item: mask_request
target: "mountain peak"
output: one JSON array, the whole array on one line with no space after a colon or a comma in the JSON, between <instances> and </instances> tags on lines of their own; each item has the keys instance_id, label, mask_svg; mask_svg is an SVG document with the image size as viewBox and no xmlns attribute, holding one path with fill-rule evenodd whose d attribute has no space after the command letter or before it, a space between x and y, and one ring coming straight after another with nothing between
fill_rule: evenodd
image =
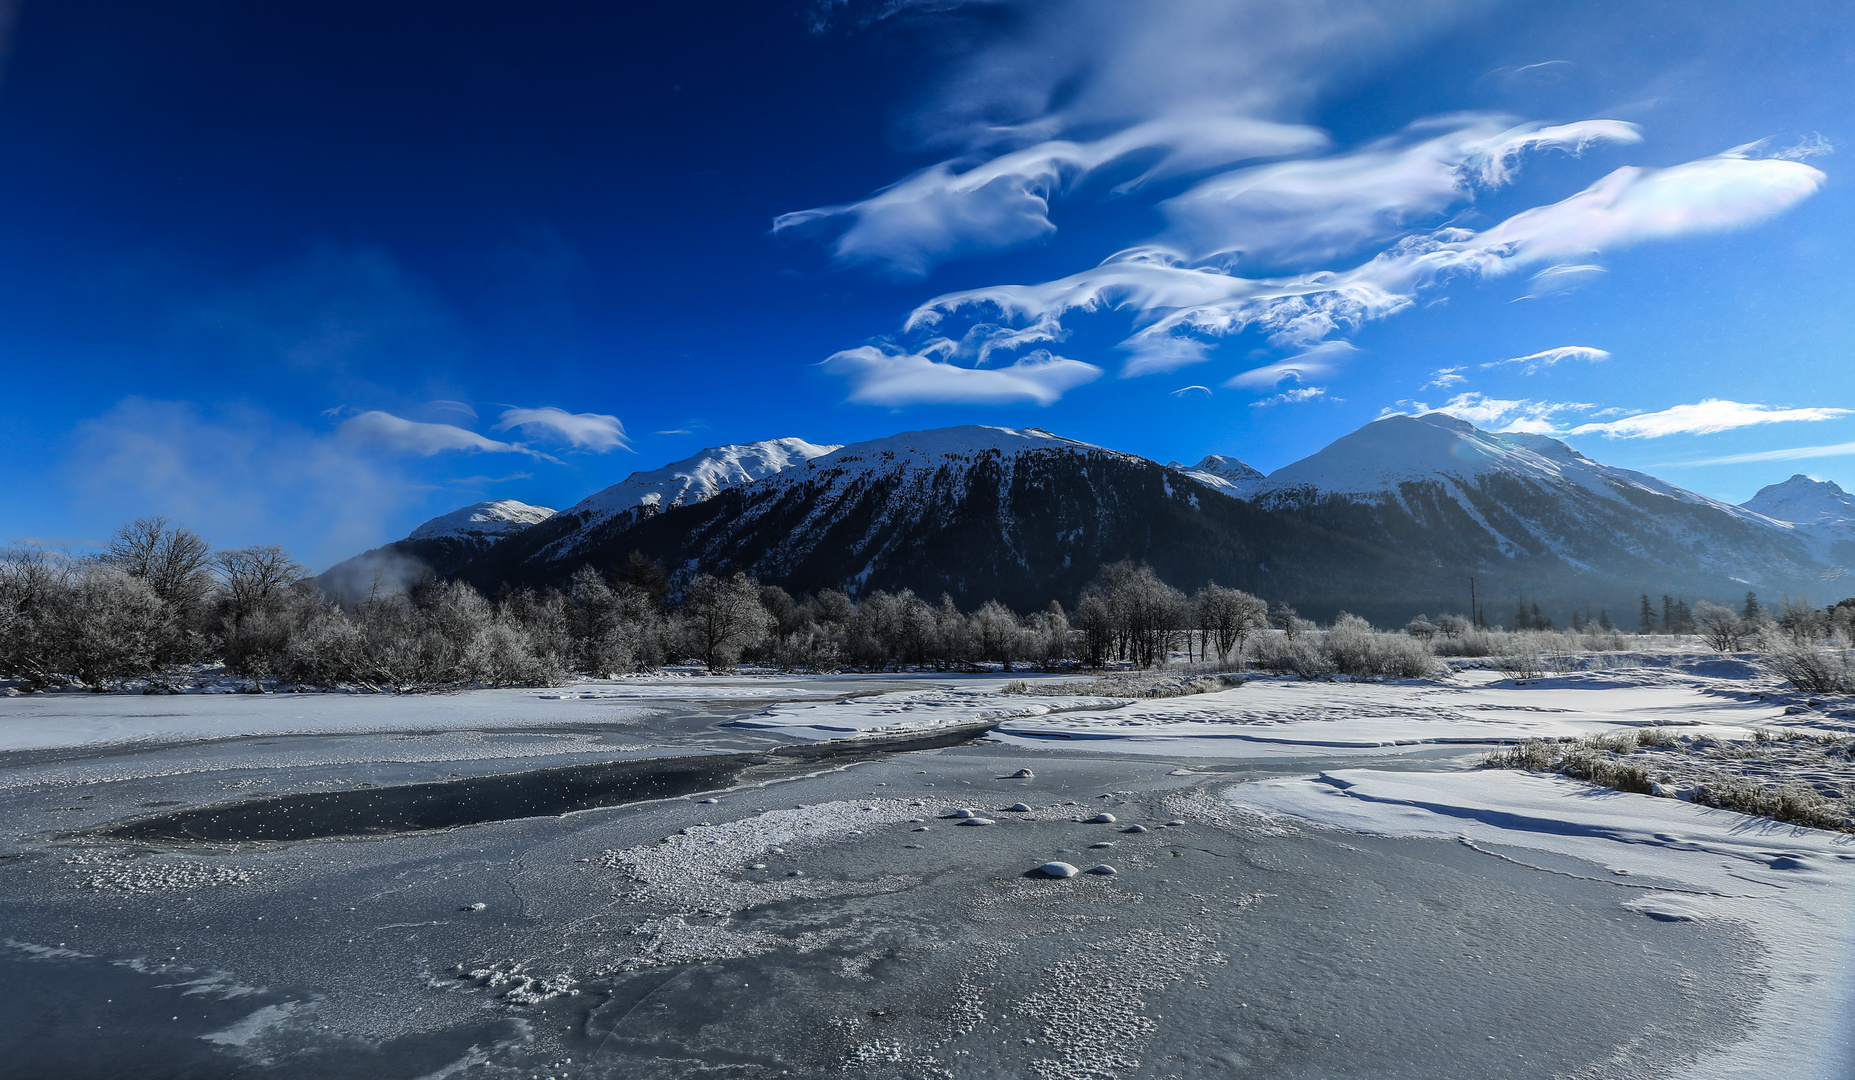
<instances>
[{"instance_id":1,"label":"mountain peak","mask_svg":"<svg viewBox=\"0 0 1855 1080\"><path fill-rule=\"evenodd\" d=\"M1831 481L1819 481L1802 474L1794 474L1788 480L1762 488L1754 497L1741 505L1745 508L1778 520L1796 523L1855 520L1855 498Z\"/></svg>"},{"instance_id":2,"label":"mountain peak","mask_svg":"<svg viewBox=\"0 0 1855 1080\"><path fill-rule=\"evenodd\" d=\"M557 513L553 509L506 499L476 503L429 520L413 530L407 540L429 540L450 537L468 537L473 538L496 537L510 534L547 519Z\"/></svg>"},{"instance_id":3,"label":"mountain peak","mask_svg":"<svg viewBox=\"0 0 1855 1080\"><path fill-rule=\"evenodd\" d=\"M661 510L675 506L705 501L724 489L757 480L839 449L836 444L815 444L792 436L744 444L733 444L706 448L691 456L654 470L633 472L629 477L587 497L567 512L602 518L646 506Z\"/></svg>"},{"instance_id":4,"label":"mountain peak","mask_svg":"<svg viewBox=\"0 0 1855 1080\"><path fill-rule=\"evenodd\" d=\"M1177 461L1170 462L1168 467L1177 470L1206 485L1237 498L1248 499L1266 478L1262 472L1234 457L1210 453L1195 465L1188 467Z\"/></svg>"}]
</instances>

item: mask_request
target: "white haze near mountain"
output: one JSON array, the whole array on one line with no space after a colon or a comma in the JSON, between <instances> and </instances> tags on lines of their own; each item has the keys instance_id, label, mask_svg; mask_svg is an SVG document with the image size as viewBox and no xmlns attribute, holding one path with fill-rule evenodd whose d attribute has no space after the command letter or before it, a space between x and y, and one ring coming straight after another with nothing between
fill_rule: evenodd
<instances>
[{"instance_id":1,"label":"white haze near mountain","mask_svg":"<svg viewBox=\"0 0 1855 1080\"><path fill-rule=\"evenodd\" d=\"M1410 308L1448 284L1527 273L1539 293L1603 271L1603 254L1646 242L1743 227L1783 211L1820 190L1825 174L1769 139L1670 167L1618 167L1584 189L1477 230L1444 225L1444 217L1507 185L1533 157L1639 144L1639 128L1604 116L1551 124L1486 115L1447 115L1333 152L1328 134L1289 121L1315 97L1367 76L1392 56L1483 7L1445 2L1395 8L1362 3L1200 5L1176 0L1135 5L1073 0L1014 12L1013 32L988 37L901 126L907 139L954 154L861 200L781 215L774 230L806 232L828 243L836 259L910 277L942 263L1044 240L1058 231L1062 197L1104 170L1137 157L1147 169L1113 188L1111 197L1139 198L1158 180L1206 173L1185 191L1157 202L1164 229L1102 252L1099 264L1053 280L957 290L926 299L889 338L837 352L825 365L849 383L851 401L891 407L929 402L1049 404L1099 375L1100 366L1060 354L1075 314L1125 313L1123 376L1138 376L1203 362L1221 340L1254 331L1301 363L1269 360L1226 384L1262 392L1335 374L1334 366L1306 363L1311 351Z\"/></svg>"}]
</instances>

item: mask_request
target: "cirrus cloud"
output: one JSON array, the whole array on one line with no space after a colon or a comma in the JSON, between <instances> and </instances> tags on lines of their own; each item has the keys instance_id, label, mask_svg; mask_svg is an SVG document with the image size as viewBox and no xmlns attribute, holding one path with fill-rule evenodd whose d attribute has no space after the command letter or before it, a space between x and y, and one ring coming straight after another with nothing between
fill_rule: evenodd
<instances>
[{"instance_id":1,"label":"cirrus cloud","mask_svg":"<svg viewBox=\"0 0 1855 1080\"><path fill-rule=\"evenodd\" d=\"M622 423L617 417L605 414L585 413L571 413L557 407L547 406L535 408L511 407L502 412L493 430L519 429L532 436L541 437L579 449L588 449L599 452L622 448L629 449L630 443Z\"/></svg>"},{"instance_id":2,"label":"cirrus cloud","mask_svg":"<svg viewBox=\"0 0 1855 1080\"><path fill-rule=\"evenodd\" d=\"M1480 365L1483 370L1510 365L1522 365L1522 374L1531 376L1544 368L1551 367L1568 360L1574 360L1594 363L1608 360L1612 354L1604 350L1586 346L1562 346L1522 356Z\"/></svg>"},{"instance_id":3,"label":"cirrus cloud","mask_svg":"<svg viewBox=\"0 0 1855 1080\"><path fill-rule=\"evenodd\" d=\"M379 449L412 453L427 457L448 451L535 454L519 444L498 441L452 424L411 421L380 410L369 410L344 420L338 428L339 435L346 441Z\"/></svg>"},{"instance_id":4,"label":"cirrus cloud","mask_svg":"<svg viewBox=\"0 0 1855 1080\"><path fill-rule=\"evenodd\" d=\"M1718 399L1707 399L1697 403L1680 405L1656 412L1643 413L1608 422L1584 424L1570 429L1570 434L1597 434L1612 438L1654 438L1677 434L1708 434L1754 425L1790 422L1815 422L1837 419L1850 415L1851 409L1812 407L1785 409Z\"/></svg>"},{"instance_id":5,"label":"cirrus cloud","mask_svg":"<svg viewBox=\"0 0 1855 1080\"><path fill-rule=\"evenodd\" d=\"M836 353L821 365L852 383L850 401L892 407L933 403L974 404L982 405L1020 403L1050 405L1069 390L1098 378L1103 372L1099 367L1039 350L1001 368L965 367L926 353L904 353L869 345Z\"/></svg>"}]
</instances>

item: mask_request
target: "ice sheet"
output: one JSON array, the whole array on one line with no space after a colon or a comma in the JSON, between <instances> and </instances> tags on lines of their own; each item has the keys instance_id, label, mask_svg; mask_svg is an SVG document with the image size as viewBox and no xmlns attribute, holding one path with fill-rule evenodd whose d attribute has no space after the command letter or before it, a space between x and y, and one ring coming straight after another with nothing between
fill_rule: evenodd
<instances>
[{"instance_id":1,"label":"ice sheet","mask_svg":"<svg viewBox=\"0 0 1855 1080\"><path fill-rule=\"evenodd\" d=\"M1592 863L1592 875L1618 883L1620 903L1659 918L1734 920L1746 924L1770 949L1771 992L1759 1005L1759 1025L1752 1044L1721 1052L1693 1071L1706 1077L1837 1076L1851 1064L1849 1016L1855 993L1850 974L1850 948L1855 932L1855 837L1802 828L1672 800L1608 791L1570 780L1509 771L1424 772L1348 769L1303 778L1262 781L1231 787L1225 797L1236 807L1374 835L1459 839L1482 847L1501 846L1550 852Z\"/></svg>"}]
</instances>

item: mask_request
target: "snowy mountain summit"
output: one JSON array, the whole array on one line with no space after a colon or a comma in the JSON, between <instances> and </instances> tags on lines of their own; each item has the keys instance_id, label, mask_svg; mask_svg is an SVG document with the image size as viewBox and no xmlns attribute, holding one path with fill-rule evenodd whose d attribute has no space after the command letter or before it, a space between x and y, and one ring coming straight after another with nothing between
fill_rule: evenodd
<instances>
[{"instance_id":1,"label":"snowy mountain summit","mask_svg":"<svg viewBox=\"0 0 1855 1080\"><path fill-rule=\"evenodd\" d=\"M1758 491L1754 497L1741 505L1745 508L1778 520L1803 524L1839 521L1855 521L1855 498L1832 481L1818 481L1802 474L1796 474L1784 482L1767 486Z\"/></svg>"},{"instance_id":2,"label":"snowy mountain summit","mask_svg":"<svg viewBox=\"0 0 1855 1080\"><path fill-rule=\"evenodd\" d=\"M1825 568L1792 527L1755 511L1709 498L1642 473L1598 463L1550 436L1488 432L1446 413L1386 416L1269 475L1255 496L1258 503L1313 519L1345 522L1348 533L1442 561L1484 570L1531 565L1543 572L1597 573L1623 580L1648 580L1658 575L1720 575L1768 588L1818 577Z\"/></svg>"},{"instance_id":3,"label":"snowy mountain summit","mask_svg":"<svg viewBox=\"0 0 1855 1080\"><path fill-rule=\"evenodd\" d=\"M1168 467L1182 472L1207 486L1238 498L1248 499L1261 485L1265 479L1265 474L1234 457L1210 453L1194 466L1186 466L1177 461L1169 462Z\"/></svg>"},{"instance_id":4,"label":"snowy mountain summit","mask_svg":"<svg viewBox=\"0 0 1855 1080\"><path fill-rule=\"evenodd\" d=\"M406 540L431 540L443 538L500 538L552 517L557 512L550 508L533 505L514 500L497 500L476 503L429 520L412 531Z\"/></svg>"},{"instance_id":5,"label":"snowy mountain summit","mask_svg":"<svg viewBox=\"0 0 1855 1080\"><path fill-rule=\"evenodd\" d=\"M814 444L799 438L789 437L707 448L692 456L654 470L637 472L573 505L566 513L583 516L592 525L612 516L640 509L659 511L705 501L724 489L758 480L839 449L837 444Z\"/></svg>"}]
</instances>

